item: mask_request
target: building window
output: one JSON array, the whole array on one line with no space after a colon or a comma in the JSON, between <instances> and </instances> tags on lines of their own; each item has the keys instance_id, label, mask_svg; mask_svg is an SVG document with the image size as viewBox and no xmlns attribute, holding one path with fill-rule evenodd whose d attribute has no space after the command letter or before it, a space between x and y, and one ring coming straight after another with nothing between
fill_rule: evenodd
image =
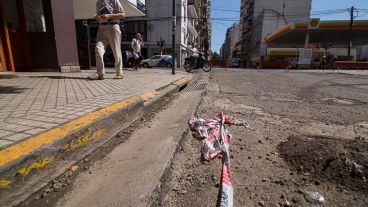
<instances>
[{"instance_id":1,"label":"building window","mask_svg":"<svg viewBox=\"0 0 368 207\"><path fill-rule=\"evenodd\" d=\"M122 41L132 41L132 40L137 32L139 32L142 36L143 40L146 41L147 39L147 22L145 21L125 21L124 23L122 35Z\"/></svg>"},{"instance_id":2,"label":"building window","mask_svg":"<svg viewBox=\"0 0 368 207\"><path fill-rule=\"evenodd\" d=\"M27 32L46 32L46 28L44 12L43 7L42 0L23 0L26 20Z\"/></svg>"}]
</instances>

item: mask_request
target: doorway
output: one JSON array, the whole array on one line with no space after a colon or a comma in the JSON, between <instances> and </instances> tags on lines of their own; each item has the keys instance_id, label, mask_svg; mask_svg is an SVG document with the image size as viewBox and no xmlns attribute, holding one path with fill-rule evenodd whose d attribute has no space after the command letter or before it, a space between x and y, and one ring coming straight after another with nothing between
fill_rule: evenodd
<instances>
[{"instance_id":1,"label":"doorway","mask_svg":"<svg viewBox=\"0 0 368 207\"><path fill-rule=\"evenodd\" d=\"M29 44L25 16L23 4L23 0L1 0L0 5L0 60L1 64L0 71L29 71L31 64L31 60L29 52Z\"/></svg>"},{"instance_id":2,"label":"doorway","mask_svg":"<svg viewBox=\"0 0 368 207\"><path fill-rule=\"evenodd\" d=\"M5 50L3 46L3 35L4 34L0 33L0 72L5 72L7 71L7 67L5 54ZM0 30L1 32L1 28Z\"/></svg>"}]
</instances>

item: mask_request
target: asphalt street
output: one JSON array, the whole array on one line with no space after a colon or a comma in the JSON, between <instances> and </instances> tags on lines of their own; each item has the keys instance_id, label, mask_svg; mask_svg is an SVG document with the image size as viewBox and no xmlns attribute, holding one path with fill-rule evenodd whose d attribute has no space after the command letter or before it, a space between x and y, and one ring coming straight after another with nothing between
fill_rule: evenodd
<instances>
[{"instance_id":1,"label":"asphalt street","mask_svg":"<svg viewBox=\"0 0 368 207\"><path fill-rule=\"evenodd\" d=\"M210 118L222 111L226 114L234 117L248 120L252 129L230 125L229 129L234 138L231 144L231 160L232 182L234 186L234 206L320 206L316 200L310 199L311 193L318 193L325 199L323 206L367 206L368 142L368 76L354 73L347 74L334 71L305 71L271 70L216 69L211 72L209 87L197 112L199 118ZM182 150L177 154L172 167L172 176L167 186L165 199L157 202L157 206L216 206L220 184L221 160L203 161L200 154L201 143L188 135L183 143Z\"/></svg>"}]
</instances>

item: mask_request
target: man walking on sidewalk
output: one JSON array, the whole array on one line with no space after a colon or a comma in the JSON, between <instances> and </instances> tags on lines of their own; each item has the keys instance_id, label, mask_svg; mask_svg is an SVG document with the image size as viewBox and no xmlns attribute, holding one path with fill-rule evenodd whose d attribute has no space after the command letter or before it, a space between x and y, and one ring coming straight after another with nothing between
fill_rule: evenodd
<instances>
[{"instance_id":1,"label":"man walking on sidewalk","mask_svg":"<svg viewBox=\"0 0 368 207\"><path fill-rule=\"evenodd\" d=\"M93 80L103 80L105 72L103 57L107 45L110 45L114 55L115 61L115 65L116 75L114 79L123 79L123 74L122 70L123 64L121 49L121 32L119 23L121 19L125 18L124 10L119 1L120 0L97 0L96 5L97 10L97 14L94 18L100 23L97 35L95 52L97 73L93 75L88 77L88 79Z\"/></svg>"}]
</instances>

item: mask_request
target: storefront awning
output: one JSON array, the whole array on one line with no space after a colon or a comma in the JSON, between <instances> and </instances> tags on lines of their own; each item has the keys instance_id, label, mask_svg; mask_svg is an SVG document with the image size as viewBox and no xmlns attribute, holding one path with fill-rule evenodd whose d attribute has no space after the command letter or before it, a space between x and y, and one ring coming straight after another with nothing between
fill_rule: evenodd
<instances>
[{"instance_id":1,"label":"storefront awning","mask_svg":"<svg viewBox=\"0 0 368 207\"><path fill-rule=\"evenodd\" d=\"M73 0L74 8L74 18L77 19L93 19L96 14L96 1L88 0ZM138 17L145 16L145 14L139 10L138 10L136 6L131 4L128 0L120 0L121 3L125 11L126 18L127 17Z\"/></svg>"},{"instance_id":2,"label":"storefront awning","mask_svg":"<svg viewBox=\"0 0 368 207\"><path fill-rule=\"evenodd\" d=\"M137 7L129 3L128 1L124 0L122 1L121 2L126 14L126 17L140 17L145 16L145 14L139 10L138 11Z\"/></svg>"},{"instance_id":3,"label":"storefront awning","mask_svg":"<svg viewBox=\"0 0 368 207\"><path fill-rule=\"evenodd\" d=\"M188 22L188 27L187 27L190 34L196 37L198 36L198 34L196 30L190 22Z\"/></svg>"}]
</instances>

